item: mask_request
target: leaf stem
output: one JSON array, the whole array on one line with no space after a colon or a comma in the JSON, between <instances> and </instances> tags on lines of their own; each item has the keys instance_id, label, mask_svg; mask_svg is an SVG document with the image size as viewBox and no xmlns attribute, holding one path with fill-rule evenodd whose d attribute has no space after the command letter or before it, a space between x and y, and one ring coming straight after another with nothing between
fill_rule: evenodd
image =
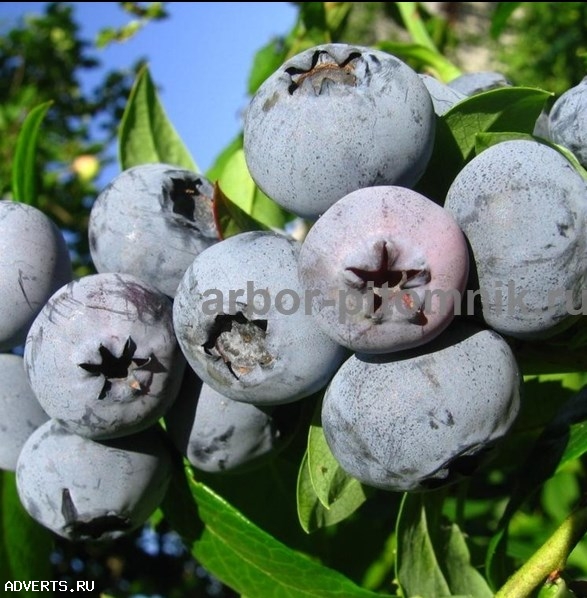
<instances>
[{"instance_id":1,"label":"leaf stem","mask_svg":"<svg viewBox=\"0 0 587 598\"><path fill-rule=\"evenodd\" d=\"M580 507L571 513L548 539L521 568L516 571L496 593L495 598L528 598L536 588L545 581L552 572L563 570L569 555L575 546L587 532L587 505L584 501Z\"/></svg>"},{"instance_id":2,"label":"leaf stem","mask_svg":"<svg viewBox=\"0 0 587 598\"><path fill-rule=\"evenodd\" d=\"M439 51L430 36L422 20L418 11L418 2L395 2L399 11L404 25L415 43L428 48L436 52Z\"/></svg>"},{"instance_id":3,"label":"leaf stem","mask_svg":"<svg viewBox=\"0 0 587 598\"><path fill-rule=\"evenodd\" d=\"M411 37L412 43L408 44L388 42L384 44L390 46L389 52L398 54L407 53L417 54L420 60L424 57L428 68L432 70L434 76L445 82L453 79L462 74L461 70L442 54L429 34L418 9L418 2L395 2L404 27Z\"/></svg>"}]
</instances>

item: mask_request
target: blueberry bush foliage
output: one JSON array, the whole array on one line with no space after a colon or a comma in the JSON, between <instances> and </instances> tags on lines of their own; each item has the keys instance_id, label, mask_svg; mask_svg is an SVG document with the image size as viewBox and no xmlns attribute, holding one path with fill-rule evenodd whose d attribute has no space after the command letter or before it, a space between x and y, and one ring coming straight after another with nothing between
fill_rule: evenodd
<instances>
[{"instance_id":1,"label":"blueberry bush foliage","mask_svg":"<svg viewBox=\"0 0 587 598\"><path fill-rule=\"evenodd\" d=\"M396 492L372 488L345 473L329 450L319 419L323 391L303 399L302 420L287 447L253 470L222 476L197 470L178 457L167 495L149 523L155 528L170 530L180 537L185 551L230 591L250 598L347 597L457 598L587 596L587 523L585 455L587 451L587 335L582 315L567 328L546 340L507 339L523 375L520 412L497 454L459 482L422 492ZM553 99L552 88L517 83L466 97L436 119L436 133L430 161L415 190L442 204L455 177L479 152L502 141L533 138L537 119ZM197 162L167 117L147 66L138 71L117 127L119 170L147 163L167 163L197 171ZM247 170L241 134L221 154L206 176L217 185L213 207L224 239L250 230L289 229L296 217L277 205L256 186ZM53 579L52 563L56 539L27 515L19 503L13 473L0 474L0 581ZM352 41L354 3L299 2L299 18L291 32L259 49L249 76L250 95L289 57L318 44ZM402 36L370 42L377 49L395 55L416 70L448 83L462 73L440 48L451 47L438 28L438 19L414 2L385 3L399 25ZM2 183L14 200L33 205L56 217L45 182L37 176L38 153L48 146L43 139L53 104L48 100L31 107L21 125L11 160L11 184ZM498 36L519 3L495 3L492 32ZM78 234L84 236L89 206L82 201L69 211ZM586 173L567 150L557 147L583 177ZM111 595L128 595L129 588L99 588ZM92 268L86 254L78 274ZM88 559L94 547L78 547ZM121 543L107 547L114 555Z\"/></svg>"}]
</instances>

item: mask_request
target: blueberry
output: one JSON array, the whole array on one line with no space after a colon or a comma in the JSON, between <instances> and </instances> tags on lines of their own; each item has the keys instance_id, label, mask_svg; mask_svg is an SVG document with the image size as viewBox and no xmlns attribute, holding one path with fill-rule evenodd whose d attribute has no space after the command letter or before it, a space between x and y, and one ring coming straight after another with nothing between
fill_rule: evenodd
<instances>
[{"instance_id":1,"label":"blueberry","mask_svg":"<svg viewBox=\"0 0 587 598\"><path fill-rule=\"evenodd\" d=\"M441 116L449 110L456 104L467 97L465 94L452 88L429 75L423 74L419 74L420 78L425 85L431 97L436 115Z\"/></svg>"},{"instance_id":2,"label":"blueberry","mask_svg":"<svg viewBox=\"0 0 587 598\"><path fill-rule=\"evenodd\" d=\"M92 438L111 438L137 432L153 424L173 402L179 390L185 363L173 331L171 300L158 290L131 275L106 273L86 276L59 289L50 299L34 322L26 339L24 358L28 378L41 405L49 415L71 431Z\"/></svg>"},{"instance_id":3,"label":"blueberry","mask_svg":"<svg viewBox=\"0 0 587 598\"><path fill-rule=\"evenodd\" d=\"M37 429L29 438L23 447L16 466L16 481L19 498L26 511L38 522L60 536L73 541L95 541L114 540L128 534L142 525L160 505L171 479L172 463L171 454L160 429L154 428L119 439L101 442L85 438L65 430L56 420L50 420Z\"/></svg>"},{"instance_id":4,"label":"blueberry","mask_svg":"<svg viewBox=\"0 0 587 598\"><path fill-rule=\"evenodd\" d=\"M56 225L41 210L29 205L5 200L0 202L0 351L6 351L23 344L27 333L34 319L53 292L63 285L72 280L72 270L69 252L65 240Z\"/></svg>"},{"instance_id":5,"label":"blueberry","mask_svg":"<svg viewBox=\"0 0 587 598\"><path fill-rule=\"evenodd\" d=\"M0 354L0 470L14 471L19 453L28 437L41 425L46 422L49 418L39 404L27 380L22 357L14 354Z\"/></svg>"},{"instance_id":6,"label":"blueberry","mask_svg":"<svg viewBox=\"0 0 587 598\"><path fill-rule=\"evenodd\" d=\"M424 172L431 154L435 129L435 117L431 99L424 84L411 68L394 56L375 49L339 43L321 45L308 49L289 59L262 84L249 105L244 121L244 151L250 173L257 184L268 196L293 213L308 218L316 218L338 199L357 188L378 185L414 186Z\"/></svg>"},{"instance_id":7,"label":"blueberry","mask_svg":"<svg viewBox=\"0 0 587 598\"><path fill-rule=\"evenodd\" d=\"M201 382L191 368L186 368L184 381L178 397L165 416L166 430L177 448L195 468L211 473L229 473L247 471L263 464L281 450L290 438L299 420L300 402L270 407L261 407L227 398Z\"/></svg>"},{"instance_id":8,"label":"blueberry","mask_svg":"<svg viewBox=\"0 0 587 598\"><path fill-rule=\"evenodd\" d=\"M306 311L306 304L297 274L300 244L281 234L270 232L246 232L226 239L197 256L179 285L173 307L174 328L179 342L188 362L203 381L228 398L261 405L287 403L306 397L324 386L345 357L345 351L318 328Z\"/></svg>"},{"instance_id":9,"label":"blueberry","mask_svg":"<svg viewBox=\"0 0 587 598\"><path fill-rule=\"evenodd\" d=\"M145 164L123 171L99 194L90 212L89 233L90 252L97 272L118 272L132 274L156 287L172 298L183 274L196 255L219 240L219 233L215 224L212 207L213 186L206 178L188 170L166 164Z\"/></svg>"},{"instance_id":10,"label":"blueberry","mask_svg":"<svg viewBox=\"0 0 587 598\"><path fill-rule=\"evenodd\" d=\"M483 92L502 87L512 86L511 81L501 73L492 71L480 71L463 74L448 82L448 86L452 89L466 96L472 96Z\"/></svg>"},{"instance_id":11,"label":"blueberry","mask_svg":"<svg viewBox=\"0 0 587 598\"><path fill-rule=\"evenodd\" d=\"M303 243L299 261L299 276L304 289L313 295L313 314L318 326L335 341L354 351L382 353L406 349L429 341L448 326L460 306L461 294L465 287L468 271L468 252L464 236L452 215L440 206L417 192L397 186L379 186L354 191L336 202L311 228Z\"/></svg>"},{"instance_id":12,"label":"blueberry","mask_svg":"<svg viewBox=\"0 0 587 598\"><path fill-rule=\"evenodd\" d=\"M539 137L546 140L550 140L549 121L549 113L547 109L543 109L537 118L534 126L533 133L532 133L535 137Z\"/></svg>"},{"instance_id":13,"label":"blueberry","mask_svg":"<svg viewBox=\"0 0 587 598\"><path fill-rule=\"evenodd\" d=\"M325 436L335 458L347 473L367 485L391 491L410 491L428 489L455 481L462 475L474 473L476 467L511 427L519 411L521 377L513 354L505 340L492 330L485 330L472 324L455 320L445 332L430 343L409 351L383 355L356 354L350 357L334 376L325 393L322 411L322 424Z\"/></svg>"},{"instance_id":14,"label":"blueberry","mask_svg":"<svg viewBox=\"0 0 587 598\"><path fill-rule=\"evenodd\" d=\"M491 146L468 163L455 178L448 192L445 205L460 224L471 246L477 280L472 288L480 297L482 315L488 325L504 335L529 339L550 336L572 323L571 313L581 309L587 267L586 232L587 183L571 164L555 149L534 140L511 140Z\"/></svg>"},{"instance_id":15,"label":"blueberry","mask_svg":"<svg viewBox=\"0 0 587 598\"><path fill-rule=\"evenodd\" d=\"M564 92L553 105L549 114L548 127L550 138L556 143L563 146L572 151L583 167L587 168L587 77L584 77L580 83Z\"/></svg>"}]
</instances>

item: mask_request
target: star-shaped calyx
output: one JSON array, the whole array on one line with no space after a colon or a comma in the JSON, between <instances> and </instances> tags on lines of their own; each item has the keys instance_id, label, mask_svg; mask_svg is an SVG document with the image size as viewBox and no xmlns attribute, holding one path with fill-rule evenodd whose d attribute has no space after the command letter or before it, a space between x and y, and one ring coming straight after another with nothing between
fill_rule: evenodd
<instances>
[{"instance_id":1,"label":"star-shaped calyx","mask_svg":"<svg viewBox=\"0 0 587 598\"><path fill-rule=\"evenodd\" d=\"M134 356L138 346L129 335L119 358L115 356L108 348L101 344L98 349L101 359L101 363L82 363L77 365L93 376L104 376L104 383L98 396L99 400L105 399L112 387L112 381L128 379L130 387L136 391L147 392L149 387L135 378L134 371L146 371L152 373L162 372L166 370L152 352L150 356L142 358Z\"/></svg>"},{"instance_id":2,"label":"star-shaped calyx","mask_svg":"<svg viewBox=\"0 0 587 598\"><path fill-rule=\"evenodd\" d=\"M335 85L356 86L357 82L357 75L355 71L355 61L361 58L361 53L357 51L350 53L346 59L339 63L327 52L323 50L314 52L311 65L309 69L292 66L287 68L285 71L291 78L291 83L288 88L289 95L291 95L306 82L309 82L314 93L318 95L324 92L328 85Z\"/></svg>"},{"instance_id":3,"label":"star-shaped calyx","mask_svg":"<svg viewBox=\"0 0 587 598\"><path fill-rule=\"evenodd\" d=\"M426 268L398 268L393 266L397 258L393 246L385 241L379 241L373 244L372 251L368 261L373 263L362 267L349 266L345 267L344 274L345 283L350 287L359 290L371 289L373 293L373 310L372 317L377 317L377 313L383 306L384 300L391 298L405 289L415 288L427 284L430 280L430 271ZM411 295L407 294L402 297L406 310L412 310L413 314L409 321L423 325L426 320L420 305L416 310Z\"/></svg>"}]
</instances>

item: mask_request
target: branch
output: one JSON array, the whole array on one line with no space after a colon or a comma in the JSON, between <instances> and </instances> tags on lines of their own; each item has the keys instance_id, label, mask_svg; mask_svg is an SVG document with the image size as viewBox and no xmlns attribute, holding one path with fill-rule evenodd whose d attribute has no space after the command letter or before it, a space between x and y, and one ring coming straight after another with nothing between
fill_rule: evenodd
<instances>
[{"instance_id":1,"label":"branch","mask_svg":"<svg viewBox=\"0 0 587 598\"><path fill-rule=\"evenodd\" d=\"M518 571L512 575L496 594L494 598L528 598L537 587L543 583L553 571L560 571L564 569L569 555L575 546L587 532L587 504L583 503L580 507L568 516L550 537Z\"/></svg>"}]
</instances>

